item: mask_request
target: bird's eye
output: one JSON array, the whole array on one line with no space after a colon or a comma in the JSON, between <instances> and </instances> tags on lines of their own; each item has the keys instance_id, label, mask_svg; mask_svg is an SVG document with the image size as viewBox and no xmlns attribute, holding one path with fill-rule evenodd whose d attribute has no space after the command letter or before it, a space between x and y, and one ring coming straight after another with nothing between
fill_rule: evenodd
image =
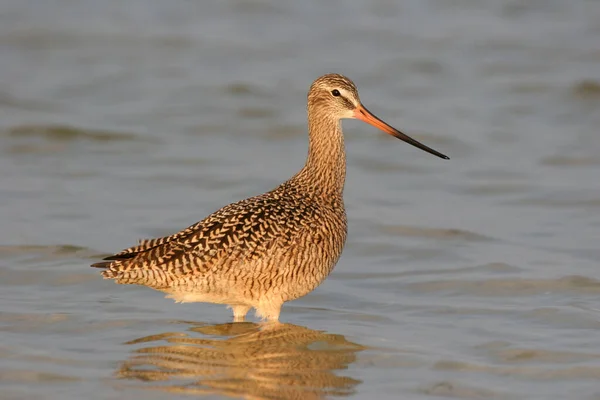
<instances>
[{"instance_id":1,"label":"bird's eye","mask_svg":"<svg viewBox=\"0 0 600 400\"><path fill-rule=\"evenodd\" d=\"M333 91L331 92L333 96L338 97L341 95L339 91L337 89L333 89L335 90L331 90Z\"/></svg>"}]
</instances>

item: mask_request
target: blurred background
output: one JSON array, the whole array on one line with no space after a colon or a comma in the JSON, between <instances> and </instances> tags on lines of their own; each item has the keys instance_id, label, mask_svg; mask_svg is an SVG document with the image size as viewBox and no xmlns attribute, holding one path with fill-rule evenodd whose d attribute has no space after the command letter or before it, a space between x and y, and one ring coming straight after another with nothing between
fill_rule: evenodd
<instances>
[{"instance_id":1,"label":"blurred background","mask_svg":"<svg viewBox=\"0 0 600 400\"><path fill-rule=\"evenodd\" d=\"M179 0L2 0L0 12L0 399L51 399L224 398L323 398L347 396L363 399L600 399L600 280L600 2L593 0L360 0L338 1L246 0L199 1ZM133 245L138 239L171 233L194 223L225 204L269 190L301 169L307 153L306 96L311 81L327 72L341 72L356 82L365 106L392 125L451 157L449 162L432 157L355 120L344 122L349 167L345 195L350 230L346 250L331 277L313 293L284 307L281 320L290 323L279 333L265 331L253 324L228 325L232 314L221 305L176 304L150 289L112 284L87 266L99 256Z\"/></svg>"}]
</instances>

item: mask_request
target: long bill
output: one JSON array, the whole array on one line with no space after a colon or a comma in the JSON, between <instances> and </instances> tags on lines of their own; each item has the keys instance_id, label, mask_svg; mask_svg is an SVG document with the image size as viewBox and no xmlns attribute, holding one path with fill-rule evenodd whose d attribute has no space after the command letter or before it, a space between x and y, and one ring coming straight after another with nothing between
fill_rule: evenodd
<instances>
[{"instance_id":1,"label":"long bill","mask_svg":"<svg viewBox=\"0 0 600 400\"><path fill-rule=\"evenodd\" d=\"M449 157L425 145L392 127L374 115L361 104L354 110L354 117L371 125L383 131L420 149L443 159L449 159Z\"/></svg>"}]
</instances>

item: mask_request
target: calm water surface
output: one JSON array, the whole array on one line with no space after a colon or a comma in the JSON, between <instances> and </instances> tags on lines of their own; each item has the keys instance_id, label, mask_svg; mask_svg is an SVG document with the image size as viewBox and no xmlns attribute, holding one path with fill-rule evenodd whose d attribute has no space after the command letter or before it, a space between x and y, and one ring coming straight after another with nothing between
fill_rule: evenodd
<instances>
[{"instance_id":1,"label":"calm water surface","mask_svg":"<svg viewBox=\"0 0 600 400\"><path fill-rule=\"evenodd\" d=\"M4 0L0 12L0 399L172 399L192 396L285 399L353 397L359 399L600 399L600 2L592 0L552 1L487 0L314 2L262 0L208 2L133 0L128 1ZM132 245L137 239L176 232L229 202L267 191L299 170L306 156L305 95L314 77L333 71L346 74L356 81L365 105L385 120L453 158L444 162L356 121L345 122L349 166L345 196L350 223L347 247L334 273L317 291L284 307L280 329L262 329L253 323L229 324L232 314L221 305L175 304L155 291L105 282L88 265L102 255Z\"/></svg>"}]
</instances>

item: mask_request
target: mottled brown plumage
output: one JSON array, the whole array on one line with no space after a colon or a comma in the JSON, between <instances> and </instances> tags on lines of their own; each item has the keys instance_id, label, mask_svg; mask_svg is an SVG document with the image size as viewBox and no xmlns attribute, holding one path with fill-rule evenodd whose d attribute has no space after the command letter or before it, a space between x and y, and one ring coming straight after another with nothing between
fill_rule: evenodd
<instances>
[{"instance_id":1,"label":"mottled brown plumage","mask_svg":"<svg viewBox=\"0 0 600 400\"><path fill-rule=\"evenodd\" d=\"M225 206L201 221L171 236L142 241L136 246L124 250L92 266L106 269L101 275L118 283L144 285L164 292L179 302L209 302L229 305L233 309L235 321L243 320L249 308L255 308L258 316L268 320L278 320L282 303L304 296L315 288L329 275L341 254L346 239L347 221L342 197L346 171L344 143L340 120L344 118L358 118L422 149L443 158L447 157L423 145L382 122L371 114L361 105L356 87L348 78L337 74L329 74L319 78L312 84L308 95L309 151L305 166L291 179L269 192Z\"/></svg>"}]
</instances>

